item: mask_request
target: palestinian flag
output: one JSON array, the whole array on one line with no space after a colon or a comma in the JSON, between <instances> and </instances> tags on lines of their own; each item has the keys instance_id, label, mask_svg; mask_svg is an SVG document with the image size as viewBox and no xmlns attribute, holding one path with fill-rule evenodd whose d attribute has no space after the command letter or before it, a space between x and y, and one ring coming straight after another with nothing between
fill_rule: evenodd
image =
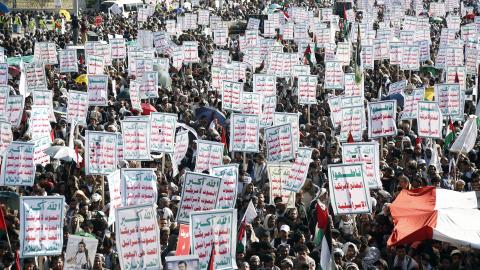
<instances>
[{"instance_id":1,"label":"palestinian flag","mask_svg":"<svg viewBox=\"0 0 480 270\"><path fill-rule=\"evenodd\" d=\"M320 266L321 270L333 270L337 269L336 266L333 256L332 257L331 247L328 242L325 236L322 241L321 253L320 258Z\"/></svg>"},{"instance_id":2,"label":"palestinian flag","mask_svg":"<svg viewBox=\"0 0 480 270\"><path fill-rule=\"evenodd\" d=\"M7 235L7 227L4 216L3 210L0 206L0 237L4 237L2 236Z\"/></svg>"},{"instance_id":3,"label":"palestinian flag","mask_svg":"<svg viewBox=\"0 0 480 270\"><path fill-rule=\"evenodd\" d=\"M304 64L306 64L313 65L312 58L314 57L313 53L309 44L308 44L306 49L304 53Z\"/></svg>"},{"instance_id":4,"label":"palestinian flag","mask_svg":"<svg viewBox=\"0 0 480 270\"><path fill-rule=\"evenodd\" d=\"M316 211L317 225L316 223L315 231L315 235L314 240L315 246L319 246L322 245L322 239L325 239L324 235L328 225L329 215L327 206L321 202L317 200L317 203L315 207Z\"/></svg>"},{"instance_id":5,"label":"palestinian flag","mask_svg":"<svg viewBox=\"0 0 480 270\"><path fill-rule=\"evenodd\" d=\"M428 239L432 239L449 243L453 245L457 245L468 246L476 249L480 248L480 192L460 192L428 186L427 187L411 190L402 190L390 207L390 210L394 221L395 227L387 243L390 246L403 244L407 244Z\"/></svg>"},{"instance_id":6,"label":"palestinian flag","mask_svg":"<svg viewBox=\"0 0 480 270\"><path fill-rule=\"evenodd\" d=\"M356 45L355 64L355 83L356 85L360 85L362 81L363 74L361 56L361 50L362 50L361 46L361 42L360 25L361 24L357 23L357 41Z\"/></svg>"},{"instance_id":7,"label":"palestinian flag","mask_svg":"<svg viewBox=\"0 0 480 270\"><path fill-rule=\"evenodd\" d=\"M446 135L444 141L444 150L447 151L450 147L455 139L455 130L454 128L452 119L450 117L449 122L449 124L446 131Z\"/></svg>"}]
</instances>

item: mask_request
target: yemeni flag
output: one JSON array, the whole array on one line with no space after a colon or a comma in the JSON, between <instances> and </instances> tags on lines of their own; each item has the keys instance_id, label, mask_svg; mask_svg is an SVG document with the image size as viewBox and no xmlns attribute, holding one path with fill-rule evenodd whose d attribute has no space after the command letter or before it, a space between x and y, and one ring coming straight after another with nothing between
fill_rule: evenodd
<instances>
[{"instance_id":1,"label":"yemeni flag","mask_svg":"<svg viewBox=\"0 0 480 270\"><path fill-rule=\"evenodd\" d=\"M328 208L325 204L320 201L317 200L317 203L315 207L316 211L317 225L316 223L315 231L315 235L314 240L315 246L319 246L322 245L322 249L323 248L322 239L325 240L325 239L324 235L328 225L329 215Z\"/></svg>"},{"instance_id":2,"label":"yemeni flag","mask_svg":"<svg viewBox=\"0 0 480 270\"><path fill-rule=\"evenodd\" d=\"M8 234L7 231L7 227L4 216L3 210L0 206L0 237L4 237L3 236Z\"/></svg>"},{"instance_id":3,"label":"yemeni flag","mask_svg":"<svg viewBox=\"0 0 480 270\"><path fill-rule=\"evenodd\" d=\"M402 190L390 207L390 210L394 221L395 227L387 243L390 246L405 244L409 244L428 239L432 239L449 243L453 245L458 245L469 246L477 249L480 248L480 192L460 192L428 186L427 187L411 190Z\"/></svg>"},{"instance_id":4,"label":"yemeni flag","mask_svg":"<svg viewBox=\"0 0 480 270\"><path fill-rule=\"evenodd\" d=\"M363 75L362 65L361 56L361 50L362 50L361 46L361 42L360 25L361 24L357 23L357 41L356 45L355 64L355 83L357 86L361 84Z\"/></svg>"},{"instance_id":5,"label":"yemeni flag","mask_svg":"<svg viewBox=\"0 0 480 270\"><path fill-rule=\"evenodd\" d=\"M447 151L450 147L455 139L455 131L452 119L450 117L449 122L449 124L446 131L446 134L444 142L444 150Z\"/></svg>"},{"instance_id":6,"label":"yemeni flag","mask_svg":"<svg viewBox=\"0 0 480 270\"><path fill-rule=\"evenodd\" d=\"M314 56L311 49L310 45L308 44L306 49L304 53L304 64L306 64L313 65L312 58L313 56L314 58Z\"/></svg>"}]
</instances>

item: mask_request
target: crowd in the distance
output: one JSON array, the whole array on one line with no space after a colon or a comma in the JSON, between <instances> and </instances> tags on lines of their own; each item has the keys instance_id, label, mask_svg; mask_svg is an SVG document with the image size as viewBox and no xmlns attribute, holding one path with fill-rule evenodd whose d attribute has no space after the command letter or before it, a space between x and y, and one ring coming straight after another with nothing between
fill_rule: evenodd
<instances>
[{"instance_id":1,"label":"crowd in the distance","mask_svg":"<svg viewBox=\"0 0 480 270\"><path fill-rule=\"evenodd\" d=\"M431 185L458 191L480 191L480 158L478 145L467 155L457 156L443 149L444 140L436 140L433 145L417 137L415 124L407 121L400 121L397 136L383 139L380 167L383 190L371 190L373 208L371 213L352 216L329 216L327 233L337 269L349 270L360 269L422 269L480 269L480 253L476 250L451 246L447 243L431 240L405 246L387 247L386 242L394 227L388 207L401 190ZM306 107L298 104L293 84L284 79L277 79L277 112L296 112L300 114L300 146L314 148L306 182L295 198L295 208L287 208L281 200L269 198L269 182L263 145L259 154L224 156L224 163L240 163L240 189L236 203L240 220L251 200L258 215L247 227L247 247L237 247L236 261L239 269L287 270L292 269L320 269L320 247L314 244L317 199L328 205L328 188L327 165L342 163L341 144L336 137L339 128L333 126L327 98L333 91L322 88L324 77L324 52L318 49L315 53L316 64L311 67L312 75L318 75L317 104L310 107L310 123ZM52 159L47 166L37 165L34 187L0 187L1 190L36 196L60 194L66 197L64 246L70 234L90 234L100 240L92 269L120 269L115 243L115 235L107 225L109 197L107 184L102 198L101 177L86 176L81 165ZM61 17L56 13L29 11L4 15L0 21L0 46L4 48L7 57L32 56L35 42L49 41L55 43L58 49L64 49L68 45L82 45L93 32L101 39L108 41L108 35L120 34L128 41L135 40L138 28L134 11L127 17L102 15L101 25L95 25L97 13L83 12L79 17L73 16L71 22L54 24ZM158 86L159 98L147 100L159 111L177 114L179 122L193 128L201 139L221 142L222 126L195 116L195 109L206 106L214 107L221 111L221 97L211 86L211 68L213 51L217 48L211 36L206 36L200 27L172 38L176 44L189 40L198 40L200 62L178 70L170 68L171 87ZM122 162L123 167L157 167L158 215L161 237L162 259L175 253L179 230L176 218L185 172L195 168L196 149L192 141L179 169L179 175L173 176L172 163L168 158L162 174L160 159L149 162ZM120 122L125 116L140 115L139 111L132 109L127 93L131 79L125 62L115 60L113 65L106 67L110 86L115 79L116 93L110 92L108 107L89 107L87 126L79 126L74 143L80 154L84 152L86 130L121 132ZM404 72L386 61L375 61L375 70L365 69L364 93L366 101L373 101L386 96L389 83L405 79L409 81L409 89L422 86L432 86L440 82L441 72ZM67 105L67 90L86 90L86 85L76 83L75 78L87 72L84 62L80 61L79 73L60 73L58 66L46 66L48 89L52 90L57 123L52 125L55 136L54 144L68 144L69 133L73 131L61 112ZM0 240L0 269L13 269L15 265L15 252L19 247L19 212L3 204L9 237L14 252L10 252L5 234ZM251 1L247 3L226 3L222 12L213 8L225 20L247 20L247 15L265 13L269 3ZM159 4L155 12L141 28L156 31L165 29L165 19L174 19L178 12ZM23 269L40 269L42 263L48 269L63 269L63 256L48 256L42 261L38 259L22 259ZM14 129L14 140L29 141L27 112L32 106L32 97L26 97L25 110L21 125ZM441 29L447 25L444 21L431 21L431 51L433 64L438 47ZM238 47L238 33L231 34L228 48L232 60L242 61L243 54ZM475 114L475 102L466 100L464 115ZM11 74L9 83L18 94L19 74ZM248 70L244 91L251 91L253 70ZM467 91L477 92L474 77L468 76ZM297 45L290 41L283 41L284 51L297 50ZM320 4L312 2L299 5L316 11ZM346 39L343 31L337 31L335 39L340 42ZM432 151L438 151L440 164L433 164ZM463 122L454 122L456 133L461 130ZM458 159L456 168L452 170L450 162L451 158ZM12 32L19 20L21 24L19 33ZM474 1L462 1L466 5L479 5ZM345 70L353 71L353 65ZM383 16L380 8L378 18ZM228 118L229 112L222 111Z\"/></svg>"}]
</instances>

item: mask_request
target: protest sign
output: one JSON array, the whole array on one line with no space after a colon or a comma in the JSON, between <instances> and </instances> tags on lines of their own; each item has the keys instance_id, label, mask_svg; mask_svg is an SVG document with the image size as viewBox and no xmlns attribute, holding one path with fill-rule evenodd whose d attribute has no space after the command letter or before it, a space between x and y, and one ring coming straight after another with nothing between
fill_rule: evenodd
<instances>
[{"instance_id":1,"label":"protest sign","mask_svg":"<svg viewBox=\"0 0 480 270\"><path fill-rule=\"evenodd\" d=\"M88 75L88 82L87 87L89 106L108 106L108 76L104 75Z\"/></svg>"},{"instance_id":2,"label":"protest sign","mask_svg":"<svg viewBox=\"0 0 480 270\"><path fill-rule=\"evenodd\" d=\"M404 106L403 110L401 114L401 118L402 120L415 119L417 118L418 104L418 102L424 99L424 94L425 90L422 86L422 88L418 88L413 90L411 94L409 95L404 94Z\"/></svg>"},{"instance_id":3,"label":"protest sign","mask_svg":"<svg viewBox=\"0 0 480 270\"><path fill-rule=\"evenodd\" d=\"M39 256L43 256L60 255L62 252L64 235L63 234L65 196L20 196L20 234L19 238L20 246L20 258Z\"/></svg>"},{"instance_id":4,"label":"protest sign","mask_svg":"<svg viewBox=\"0 0 480 270\"><path fill-rule=\"evenodd\" d=\"M42 166L46 166L50 161L50 156L43 152L51 146L51 139L50 135L45 137L39 138L35 140L29 141L34 143L34 163L37 164L41 164Z\"/></svg>"},{"instance_id":5,"label":"protest sign","mask_svg":"<svg viewBox=\"0 0 480 270\"><path fill-rule=\"evenodd\" d=\"M312 161L311 157L313 149L311 148L302 147L298 148L298 152L289 174L288 179L283 187L284 190L292 191L296 193L300 191L303 186L305 182L310 164Z\"/></svg>"},{"instance_id":6,"label":"protest sign","mask_svg":"<svg viewBox=\"0 0 480 270\"><path fill-rule=\"evenodd\" d=\"M127 206L116 209L116 215L117 219L115 223L116 240L119 260L120 264L122 270L136 269L155 270L162 269L160 240L159 237L160 233L157 221L156 207L151 204L142 204L144 205Z\"/></svg>"},{"instance_id":7,"label":"protest sign","mask_svg":"<svg viewBox=\"0 0 480 270\"><path fill-rule=\"evenodd\" d=\"M88 113L88 95L86 92L82 92L71 90L69 92L67 110L67 122L75 121L77 124L86 125L86 121Z\"/></svg>"},{"instance_id":8,"label":"protest sign","mask_svg":"<svg viewBox=\"0 0 480 270\"><path fill-rule=\"evenodd\" d=\"M34 62L39 63L41 63L49 65L54 65L58 63L57 60L57 53L56 44L53 42L35 42L34 49Z\"/></svg>"},{"instance_id":9,"label":"protest sign","mask_svg":"<svg viewBox=\"0 0 480 270\"><path fill-rule=\"evenodd\" d=\"M129 74L133 76L136 76L136 78L142 78L145 73L147 72L151 72L153 71L154 59L152 59L137 57L129 63Z\"/></svg>"},{"instance_id":10,"label":"protest sign","mask_svg":"<svg viewBox=\"0 0 480 270\"><path fill-rule=\"evenodd\" d=\"M221 89L222 97L222 109L227 110L237 111L241 111L243 87L243 83L239 82L229 81L223 80L225 81L222 81Z\"/></svg>"},{"instance_id":11,"label":"protest sign","mask_svg":"<svg viewBox=\"0 0 480 270\"><path fill-rule=\"evenodd\" d=\"M213 52L212 61L212 67L225 67L228 63L230 57L229 55L229 51L227 50L216 50Z\"/></svg>"},{"instance_id":12,"label":"protest sign","mask_svg":"<svg viewBox=\"0 0 480 270\"><path fill-rule=\"evenodd\" d=\"M446 69L446 83L449 84L459 84L462 91L466 91L466 81L467 75L465 66L447 66Z\"/></svg>"},{"instance_id":13,"label":"protest sign","mask_svg":"<svg viewBox=\"0 0 480 270\"><path fill-rule=\"evenodd\" d=\"M358 214L371 212L371 202L369 188L366 182L364 174L364 163L353 163L349 164L336 164L328 165L328 171L329 187L330 201L335 215Z\"/></svg>"},{"instance_id":14,"label":"protest sign","mask_svg":"<svg viewBox=\"0 0 480 270\"><path fill-rule=\"evenodd\" d=\"M397 105L396 100L389 100L391 101L370 102L367 104L368 110L368 132L369 138L378 138L382 137L395 136L397 132L396 121L396 117Z\"/></svg>"},{"instance_id":15,"label":"protest sign","mask_svg":"<svg viewBox=\"0 0 480 270\"><path fill-rule=\"evenodd\" d=\"M115 217L116 209L122 206L122 199L120 185L121 187L121 175L120 170L115 170L115 171L108 175L107 177L110 199L109 207L108 224L110 226L115 223L116 218Z\"/></svg>"},{"instance_id":16,"label":"protest sign","mask_svg":"<svg viewBox=\"0 0 480 270\"><path fill-rule=\"evenodd\" d=\"M228 28L219 28L213 30L214 44L221 47L229 45L228 44Z\"/></svg>"},{"instance_id":17,"label":"protest sign","mask_svg":"<svg viewBox=\"0 0 480 270\"><path fill-rule=\"evenodd\" d=\"M382 183L380 179L380 171L379 158L380 156L378 143L374 141L370 142L350 143L342 143L342 160L344 164L361 163L365 163L364 171L364 175L365 181L370 189L378 189L382 188Z\"/></svg>"},{"instance_id":18,"label":"protest sign","mask_svg":"<svg viewBox=\"0 0 480 270\"><path fill-rule=\"evenodd\" d=\"M175 253L176 256L189 255L190 253L190 226L187 224L179 224L179 230L177 243L177 247Z\"/></svg>"},{"instance_id":19,"label":"protest sign","mask_svg":"<svg viewBox=\"0 0 480 270\"><path fill-rule=\"evenodd\" d=\"M39 63L23 63L23 65L22 74L24 71L26 78L26 87L27 91L32 91L35 89L39 89L43 90L47 89L46 76L44 65L45 64Z\"/></svg>"},{"instance_id":20,"label":"protest sign","mask_svg":"<svg viewBox=\"0 0 480 270\"><path fill-rule=\"evenodd\" d=\"M140 88L140 83L136 80L131 80L130 83L130 90L129 88L130 96L130 100L133 109L141 112L143 110L141 107Z\"/></svg>"},{"instance_id":21,"label":"protest sign","mask_svg":"<svg viewBox=\"0 0 480 270\"><path fill-rule=\"evenodd\" d=\"M126 120L121 121L121 127L123 135L124 155L124 160L151 160L150 151L150 122L148 118L139 120L138 119Z\"/></svg>"},{"instance_id":22,"label":"protest sign","mask_svg":"<svg viewBox=\"0 0 480 270\"><path fill-rule=\"evenodd\" d=\"M300 137L299 128L300 124L299 123L299 114L297 113L288 113L274 112L273 115L273 125L291 124L292 128L292 140L294 152L296 152L297 149L299 145L299 141Z\"/></svg>"},{"instance_id":23,"label":"protest sign","mask_svg":"<svg viewBox=\"0 0 480 270\"><path fill-rule=\"evenodd\" d=\"M31 105L31 113L28 122L28 133L30 133L33 140L40 138L45 136L50 137L51 128L50 121L50 108L47 106Z\"/></svg>"},{"instance_id":24,"label":"protest sign","mask_svg":"<svg viewBox=\"0 0 480 270\"><path fill-rule=\"evenodd\" d=\"M291 124L285 124L276 126L269 127L264 129L264 135L266 144L267 156L267 160L270 162L275 162L286 161L294 158L294 150L292 140L292 128Z\"/></svg>"},{"instance_id":25,"label":"protest sign","mask_svg":"<svg viewBox=\"0 0 480 270\"><path fill-rule=\"evenodd\" d=\"M180 165L187 152L189 144L189 142L188 131L183 131L177 132L175 139L175 146L173 155L172 160L172 164L174 171L174 176L178 173L178 169L177 166Z\"/></svg>"},{"instance_id":26,"label":"protest sign","mask_svg":"<svg viewBox=\"0 0 480 270\"><path fill-rule=\"evenodd\" d=\"M137 19L138 22L147 22L149 15L150 17L150 12L148 8L138 8Z\"/></svg>"},{"instance_id":27,"label":"protest sign","mask_svg":"<svg viewBox=\"0 0 480 270\"><path fill-rule=\"evenodd\" d=\"M316 100L317 92L316 94L317 86L318 81L317 76L307 75L300 75L302 76L298 76L298 102L300 105L304 105L317 104L317 98Z\"/></svg>"},{"instance_id":28,"label":"protest sign","mask_svg":"<svg viewBox=\"0 0 480 270\"><path fill-rule=\"evenodd\" d=\"M4 155L3 154L8 148L10 144L13 140L13 133L11 127L11 123L1 120L0 121L0 156Z\"/></svg>"},{"instance_id":29,"label":"protest sign","mask_svg":"<svg viewBox=\"0 0 480 270\"><path fill-rule=\"evenodd\" d=\"M176 114L158 113L150 113L150 128L151 132L150 139L150 149L152 152L173 153L174 151L174 145L177 116Z\"/></svg>"},{"instance_id":30,"label":"protest sign","mask_svg":"<svg viewBox=\"0 0 480 270\"><path fill-rule=\"evenodd\" d=\"M363 45L362 43L361 57L364 69L374 69L374 54L375 56L374 50L374 46L372 45Z\"/></svg>"},{"instance_id":31,"label":"protest sign","mask_svg":"<svg viewBox=\"0 0 480 270\"><path fill-rule=\"evenodd\" d=\"M153 35L152 31L141 29L140 28L137 32L137 37L136 42L137 40L137 46L141 48L148 49L152 48L153 46Z\"/></svg>"},{"instance_id":32,"label":"protest sign","mask_svg":"<svg viewBox=\"0 0 480 270\"><path fill-rule=\"evenodd\" d=\"M442 137L442 129L443 117L439 106L437 102L419 101L418 104L417 120L418 130L418 137L428 138L441 139Z\"/></svg>"},{"instance_id":33,"label":"protest sign","mask_svg":"<svg viewBox=\"0 0 480 270\"><path fill-rule=\"evenodd\" d=\"M292 74L293 76L298 78L301 75L310 75L310 66L308 65L294 65L293 67Z\"/></svg>"},{"instance_id":34,"label":"protest sign","mask_svg":"<svg viewBox=\"0 0 480 270\"><path fill-rule=\"evenodd\" d=\"M259 121L259 125L260 127L264 127L271 126L273 123L273 116L276 108L277 102L277 98L274 94L274 96L264 96L262 99L262 113Z\"/></svg>"},{"instance_id":35,"label":"protest sign","mask_svg":"<svg viewBox=\"0 0 480 270\"><path fill-rule=\"evenodd\" d=\"M210 11L205 9L201 9L199 10L198 11L198 24L203 26L207 26L209 25L210 15Z\"/></svg>"},{"instance_id":36,"label":"protest sign","mask_svg":"<svg viewBox=\"0 0 480 270\"><path fill-rule=\"evenodd\" d=\"M356 83L355 78L355 74L353 73L348 73L344 74L344 95L347 96L359 96L363 97L364 95L363 85L363 81L359 84Z\"/></svg>"},{"instance_id":37,"label":"protest sign","mask_svg":"<svg viewBox=\"0 0 480 270\"><path fill-rule=\"evenodd\" d=\"M236 201L238 188L238 175L239 173L238 164L227 164L229 165L216 166L212 167L210 174L213 176L221 178L221 183L220 188L217 199L216 209L228 209L235 208Z\"/></svg>"},{"instance_id":38,"label":"protest sign","mask_svg":"<svg viewBox=\"0 0 480 270\"><path fill-rule=\"evenodd\" d=\"M200 263L199 270L208 270L211 256L213 253L213 269L220 270L237 269L235 259L237 240L237 209L229 209L227 210L216 210L192 212L190 216L190 234L191 250L192 254L198 255ZM211 251L213 247L215 250Z\"/></svg>"},{"instance_id":39,"label":"protest sign","mask_svg":"<svg viewBox=\"0 0 480 270\"><path fill-rule=\"evenodd\" d=\"M7 85L8 85L8 79L9 75L8 72L8 68L9 68L7 63L0 63L0 86Z\"/></svg>"},{"instance_id":40,"label":"protest sign","mask_svg":"<svg viewBox=\"0 0 480 270\"><path fill-rule=\"evenodd\" d=\"M361 106L357 106L347 107L341 108L341 125L340 136L339 138L341 142L347 141L349 133L351 132L352 136L355 141L361 141L362 139L363 128L365 120L364 109L363 105Z\"/></svg>"},{"instance_id":41,"label":"protest sign","mask_svg":"<svg viewBox=\"0 0 480 270\"><path fill-rule=\"evenodd\" d=\"M14 141L10 143L10 144L6 151L5 150L2 166L0 181L1 185L22 186L32 186L34 182L36 169L34 162L34 142L22 142Z\"/></svg>"},{"instance_id":42,"label":"protest sign","mask_svg":"<svg viewBox=\"0 0 480 270\"><path fill-rule=\"evenodd\" d=\"M198 63L200 60L198 56L198 42L196 41L183 41L182 46L183 47L184 57L183 62L186 63Z\"/></svg>"},{"instance_id":43,"label":"protest sign","mask_svg":"<svg viewBox=\"0 0 480 270\"><path fill-rule=\"evenodd\" d=\"M260 19L256 18L252 18L251 16L248 20L247 27L246 29L251 30L258 30L260 25Z\"/></svg>"},{"instance_id":44,"label":"protest sign","mask_svg":"<svg viewBox=\"0 0 480 270\"><path fill-rule=\"evenodd\" d=\"M184 256L171 256L165 257L166 264L166 268L169 270L187 270L185 269L192 270L200 270L199 259L198 255L188 255Z\"/></svg>"},{"instance_id":45,"label":"protest sign","mask_svg":"<svg viewBox=\"0 0 480 270\"><path fill-rule=\"evenodd\" d=\"M117 136L115 133L107 132L100 132L87 130L85 133L85 175L107 175L114 172L117 167L117 156L116 152L117 146Z\"/></svg>"},{"instance_id":46,"label":"protest sign","mask_svg":"<svg viewBox=\"0 0 480 270\"><path fill-rule=\"evenodd\" d=\"M145 203L150 203L155 204L157 201L157 177L153 168L136 168L132 169L126 168L121 168L121 181L120 186L122 202L123 206L139 205Z\"/></svg>"},{"instance_id":47,"label":"protest sign","mask_svg":"<svg viewBox=\"0 0 480 270\"><path fill-rule=\"evenodd\" d=\"M22 116L24 109L24 97L21 95L9 95L7 101L6 112L7 120L13 125L11 126L17 127L19 126L22 118Z\"/></svg>"},{"instance_id":48,"label":"protest sign","mask_svg":"<svg viewBox=\"0 0 480 270\"><path fill-rule=\"evenodd\" d=\"M242 113L245 114L251 114L260 116L262 113L262 95L261 93L251 92L243 92L242 95Z\"/></svg>"},{"instance_id":49,"label":"protest sign","mask_svg":"<svg viewBox=\"0 0 480 270\"><path fill-rule=\"evenodd\" d=\"M287 190L284 187L288 186L287 182L289 179L290 172L294 163L290 163L284 162L286 163L269 163L267 166L267 170L268 178L270 182L270 201L273 202L275 201L275 198L282 198L282 202L286 205L287 208L294 207L295 203L295 192Z\"/></svg>"},{"instance_id":50,"label":"protest sign","mask_svg":"<svg viewBox=\"0 0 480 270\"><path fill-rule=\"evenodd\" d=\"M189 216L195 212L215 209L221 186L222 178L200 173L186 172L182 190L181 201L178 208L177 221L179 223L185 224L189 222Z\"/></svg>"},{"instance_id":51,"label":"protest sign","mask_svg":"<svg viewBox=\"0 0 480 270\"><path fill-rule=\"evenodd\" d=\"M335 60L340 62L343 64L341 65L348 66L350 63L350 54L351 56L350 47L350 42L338 42L337 44L337 48L335 58Z\"/></svg>"},{"instance_id":52,"label":"protest sign","mask_svg":"<svg viewBox=\"0 0 480 270\"><path fill-rule=\"evenodd\" d=\"M111 55L112 59L125 59L127 55L126 48L125 38L113 38L109 40L109 41L111 49Z\"/></svg>"},{"instance_id":53,"label":"protest sign","mask_svg":"<svg viewBox=\"0 0 480 270\"><path fill-rule=\"evenodd\" d=\"M197 140L197 154L195 168L195 172L209 171L211 167L216 166L223 165L224 144L222 143L204 140Z\"/></svg>"},{"instance_id":54,"label":"protest sign","mask_svg":"<svg viewBox=\"0 0 480 270\"><path fill-rule=\"evenodd\" d=\"M117 137L117 163L119 163L124 160L123 155L123 137L121 133L116 133Z\"/></svg>"},{"instance_id":55,"label":"protest sign","mask_svg":"<svg viewBox=\"0 0 480 270\"><path fill-rule=\"evenodd\" d=\"M257 153L259 150L259 118L257 115L231 114L230 131L230 151L247 152L252 152Z\"/></svg>"},{"instance_id":56,"label":"protest sign","mask_svg":"<svg viewBox=\"0 0 480 270\"><path fill-rule=\"evenodd\" d=\"M476 44L471 47L465 47L465 65L467 74L476 75L478 67L477 63L479 63L480 61L479 56L478 45Z\"/></svg>"},{"instance_id":57,"label":"protest sign","mask_svg":"<svg viewBox=\"0 0 480 270\"><path fill-rule=\"evenodd\" d=\"M276 77L272 75L258 74L254 74L253 77L253 92L257 92L261 93L264 97L267 96L272 96L276 95Z\"/></svg>"},{"instance_id":58,"label":"protest sign","mask_svg":"<svg viewBox=\"0 0 480 270\"><path fill-rule=\"evenodd\" d=\"M402 61L403 53L404 42L389 42L389 54L390 64L393 65L400 65Z\"/></svg>"},{"instance_id":59,"label":"protest sign","mask_svg":"<svg viewBox=\"0 0 480 270\"><path fill-rule=\"evenodd\" d=\"M343 89L344 87L344 80L343 82L344 76L342 64L342 63L338 61L328 61L330 62L325 62L325 67L324 88L327 89Z\"/></svg>"},{"instance_id":60,"label":"protest sign","mask_svg":"<svg viewBox=\"0 0 480 270\"><path fill-rule=\"evenodd\" d=\"M404 70L418 71L420 67L420 51L418 46L414 45L407 45L403 46L403 56L401 60L400 67L403 71Z\"/></svg>"},{"instance_id":61,"label":"protest sign","mask_svg":"<svg viewBox=\"0 0 480 270\"><path fill-rule=\"evenodd\" d=\"M54 95L53 91L47 90L33 90L31 94L33 98L33 105L46 106L49 113L48 112L50 122L56 122L56 118L54 114L53 107L53 95Z\"/></svg>"},{"instance_id":62,"label":"protest sign","mask_svg":"<svg viewBox=\"0 0 480 270\"><path fill-rule=\"evenodd\" d=\"M158 84L158 73L155 71L147 71L143 73L141 79L140 77L139 92L140 98L145 99L154 98L159 98L157 86Z\"/></svg>"},{"instance_id":63,"label":"protest sign","mask_svg":"<svg viewBox=\"0 0 480 270\"><path fill-rule=\"evenodd\" d=\"M102 75L104 72L104 65L105 65L103 56L89 55L87 53L86 60L87 70L87 74L92 75Z\"/></svg>"},{"instance_id":64,"label":"protest sign","mask_svg":"<svg viewBox=\"0 0 480 270\"><path fill-rule=\"evenodd\" d=\"M97 249L98 241L96 238L94 238L70 234L68 237L68 242L67 247L65 253L64 266L63 270L91 269L92 269Z\"/></svg>"},{"instance_id":65,"label":"protest sign","mask_svg":"<svg viewBox=\"0 0 480 270\"><path fill-rule=\"evenodd\" d=\"M0 88L0 115L7 120L9 120L7 116L8 116L7 111L7 105L9 94L10 91L8 86L6 85L1 85Z\"/></svg>"},{"instance_id":66,"label":"protest sign","mask_svg":"<svg viewBox=\"0 0 480 270\"><path fill-rule=\"evenodd\" d=\"M397 94L402 94L404 91L407 84L407 81L405 80L401 80L403 81L400 81L392 83L389 84L389 90L388 95Z\"/></svg>"},{"instance_id":67,"label":"protest sign","mask_svg":"<svg viewBox=\"0 0 480 270\"><path fill-rule=\"evenodd\" d=\"M435 92L435 99L438 103L438 104L443 116L458 116L461 112L460 106L464 104L459 103L461 102L461 90L459 84L437 84L434 86ZM463 118L463 111L462 116Z\"/></svg>"}]
</instances>

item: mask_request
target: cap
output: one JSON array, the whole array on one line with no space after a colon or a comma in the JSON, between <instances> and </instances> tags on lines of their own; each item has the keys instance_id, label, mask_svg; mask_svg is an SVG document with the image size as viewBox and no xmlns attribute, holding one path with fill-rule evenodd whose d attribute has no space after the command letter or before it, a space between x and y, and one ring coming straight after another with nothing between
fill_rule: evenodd
<instances>
[{"instance_id":1,"label":"cap","mask_svg":"<svg viewBox=\"0 0 480 270\"><path fill-rule=\"evenodd\" d=\"M282 260L281 263L282 264L287 264L291 267L294 267L293 261L291 259L287 258L286 258Z\"/></svg>"},{"instance_id":2,"label":"cap","mask_svg":"<svg viewBox=\"0 0 480 270\"><path fill-rule=\"evenodd\" d=\"M173 195L175 196L172 196L171 200L174 201L181 201L181 197L177 195Z\"/></svg>"},{"instance_id":3,"label":"cap","mask_svg":"<svg viewBox=\"0 0 480 270\"><path fill-rule=\"evenodd\" d=\"M461 255L462 254L460 250L456 249L452 251L450 255L450 256L457 255Z\"/></svg>"},{"instance_id":4,"label":"cap","mask_svg":"<svg viewBox=\"0 0 480 270\"><path fill-rule=\"evenodd\" d=\"M419 159L417 162L418 165L425 165L426 163L427 162L423 159Z\"/></svg>"},{"instance_id":5,"label":"cap","mask_svg":"<svg viewBox=\"0 0 480 270\"><path fill-rule=\"evenodd\" d=\"M102 200L102 198L100 194L96 193L95 192L92 196L91 201L94 202L98 202Z\"/></svg>"},{"instance_id":6,"label":"cap","mask_svg":"<svg viewBox=\"0 0 480 270\"><path fill-rule=\"evenodd\" d=\"M289 231L290 233L290 227L287 225L283 225L280 227L280 231L284 231L288 233Z\"/></svg>"}]
</instances>

